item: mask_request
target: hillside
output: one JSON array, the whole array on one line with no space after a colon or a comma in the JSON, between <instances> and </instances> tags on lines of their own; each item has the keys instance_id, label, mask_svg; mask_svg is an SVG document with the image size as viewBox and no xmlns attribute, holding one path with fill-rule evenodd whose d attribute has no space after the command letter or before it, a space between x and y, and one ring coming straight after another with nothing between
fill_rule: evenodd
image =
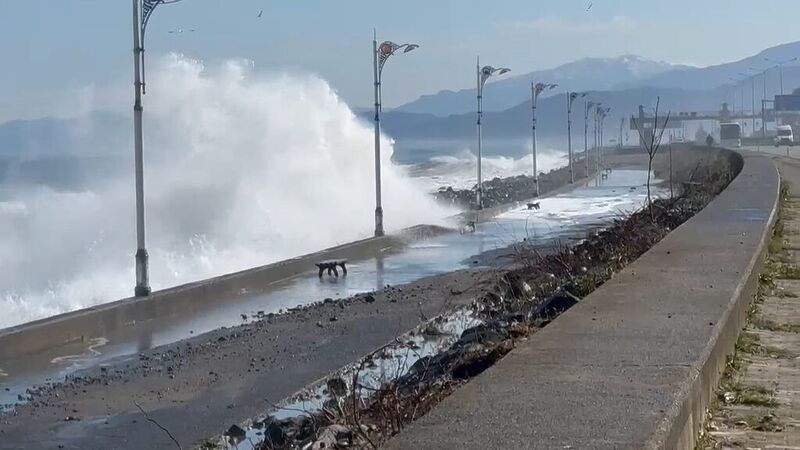
<instances>
[{"instance_id":1,"label":"hillside","mask_svg":"<svg viewBox=\"0 0 800 450\"><path fill-rule=\"evenodd\" d=\"M531 80L559 83L559 87L555 92L562 92L568 90L608 90L617 85L651 78L655 75L667 71L679 71L689 68L685 66L676 66L663 62L654 61L632 55L626 55L615 58L587 58L559 66L553 69L534 72L491 81L485 89L484 107L486 111L501 111L519 104L529 96ZM466 113L474 110L476 101L476 88L454 91L445 90L435 94L422 96L417 100L396 108L397 112L430 114L443 117L448 115Z\"/></svg>"}]
</instances>

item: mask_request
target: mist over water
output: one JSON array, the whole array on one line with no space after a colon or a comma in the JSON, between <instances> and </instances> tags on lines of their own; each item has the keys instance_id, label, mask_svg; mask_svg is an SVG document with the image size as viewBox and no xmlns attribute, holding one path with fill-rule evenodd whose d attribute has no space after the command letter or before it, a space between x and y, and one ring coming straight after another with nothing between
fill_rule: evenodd
<instances>
[{"instance_id":1,"label":"mist over water","mask_svg":"<svg viewBox=\"0 0 800 450\"><path fill-rule=\"evenodd\" d=\"M277 75L266 79L254 76L247 61L230 61L212 69L182 56L173 55L150 65L145 103L145 154L147 233L152 288L158 289L268 263L373 234L374 189L373 135L370 125L359 120L323 79L308 75ZM131 155L122 175L101 183L101 187L67 192L40 185L3 191L5 200L0 202L0 259L4 262L0 277L0 328L129 296L133 291L135 247L132 144L109 151ZM421 223L437 223L453 212L436 205L426 193L430 187L391 163L392 142L384 138L382 156L385 221L388 231ZM122 136L130 136L132 127L119 130ZM91 149L96 155L105 149Z\"/></svg>"},{"instance_id":2,"label":"mist over water","mask_svg":"<svg viewBox=\"0 0 800 450\"><path fill-rule=\"evenodd\" d=\"M455 188L470 189L477 184L477 156L469 149L465 148L458 153L451 155L434 156L426 163L415 165L409 169L409 174L422 180L430 190L434 191L441 187L451 186ZM519 157L495 155L482 157L482 174L484 181L497 177L508 177L533 174L531 155ZM568 162L565 152L552 149L539 150L537 157L537 169L541 173L565 166ZM529 141L526 147L531 147ZM525 146L521 140L520 145Z\"/></svg>"}]
</instances>

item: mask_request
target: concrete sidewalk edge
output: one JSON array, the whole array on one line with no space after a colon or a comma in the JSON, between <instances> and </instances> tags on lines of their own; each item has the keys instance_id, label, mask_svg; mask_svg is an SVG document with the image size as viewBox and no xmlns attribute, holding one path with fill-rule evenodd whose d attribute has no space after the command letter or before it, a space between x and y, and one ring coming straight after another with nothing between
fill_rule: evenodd
<instances>
[{"instance_id":1,"label":"concrete sidewalk edge","mask_svg":"<svg viewBox=\"0 0 800 450\"><path fill-rule=\"evenodd\" d=\"M701 366L692 371L693 377L675 398L674 408L669 411L648 444L647 448L694 449L696 440L701 427L705 421L707 409L725 368L727 356L733 352L740 332L744 327L749 307L757 293L760 273L765 261L769 241L773 231L779 205L781 180L777 167L773 167L777 174L778 183L775 187L775 197L768 223L762 234L757 250L753 255L747 268L721 321L715 325L713 338L709 341L704 353Z\"/></svg>"}]
</instances>

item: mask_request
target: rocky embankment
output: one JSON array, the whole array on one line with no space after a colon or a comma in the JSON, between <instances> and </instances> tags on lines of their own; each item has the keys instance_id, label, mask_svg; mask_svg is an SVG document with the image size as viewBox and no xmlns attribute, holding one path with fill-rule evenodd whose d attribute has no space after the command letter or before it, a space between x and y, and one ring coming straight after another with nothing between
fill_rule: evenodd
<instances>
[{"instance_id":1,"label":"rocky embankment","mask_svg":"<svg viewBox=\"0 0 800 450\"><path fill-rule=\"evenodd\" d=\"M259 449L318 448L375 448L423 415L460 386L490 367L525 339L608 280L618 271L639 257L672 230L693 216L728 185L740 168L740 160L730 155L723 157L709 156L701 166L697 159L672 170L681 182L681 194L673 199L655 200L650 207L620 219L607 229L591 235L576 247L559 247L546 251L523 242L514 247L516 266L500 273L496 283L467 307L421 324L413 331L398 338L389 352L385 347L371 354L343 371L329 377L318 392L322 407L283 419L268 416L255 422L250 430L260 439ZM470 323L451 344L432 354L421 355L419 336L440 336L454 313L471 317ZM407 368L395 370L393 377L382 378L380 386L363 383L371 367L382 367L386 360L403 354L399 348L417 357ZM228 431L231 444L245 437L245 431L237 426Z\"/></svg>"},{"instance_id":2,"label":"rocky embankment","mask_svg":"<svg viewBox=\"0 0 800 450\"><path fill-rule=\"evenodd\" d=\"M529 199L536 197L536 184L533 177L524 175L514 177L500 178L496 177L483 182L483 207L488 208ZM454 189L450 187L442 187L433 195L437 200L445 204L454 206L463 210L475 209L477 184L471 189ZM539 193L543 195L570 184L569 167L562 167L540 175L539 180ZM585 161L581 159L574 164L575 176L576 180L585 179L587 175ZM595 159L590 156L589 174L594 172Z\"/></svg>"},{"instance_id":3,"label":"rocky embankment","mask_svg":"<svg viewBox=\"0 0 800 450\"><path fill-rule=\"evenodd\" d=\"M675 145L674 158L670 158L670 146L663 146L653 160L653 175L667 185L670 177L678 184L689 181L700 175L698 171L708 170L709 164L717 159L717 150L701 146L679 146ZM483 187L483 207L488 208L536 198L536 184L532 176L520 175L515 177L495 178L485 181ZM632 168L643 169L647 167L647 158L642 149L637 148L607 149L602 162L602 168ZM464 211L476 208L476 185L471 189L455 189L451 187L443 187L433 194L437 201L454 206ZM540 195L546 195L570 185L569 167L562 167L540 174L539 181ZM586 163L581 159L574 163L575 180L587 179ZM595 157L589 156L589 177L595 173Z\"/></svg>"}]
</instances>

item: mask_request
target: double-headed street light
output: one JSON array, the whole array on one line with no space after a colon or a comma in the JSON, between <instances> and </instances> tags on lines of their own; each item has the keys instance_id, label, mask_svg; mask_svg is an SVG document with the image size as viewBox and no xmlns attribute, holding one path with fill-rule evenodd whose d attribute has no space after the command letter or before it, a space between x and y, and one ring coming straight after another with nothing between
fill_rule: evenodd
<instances>
[{"instance_id":1,"label":"double-headed street light","mask_svg":"<svg viewBox=\"0 0 800 450\"><path fill-rule=\"evenodd\" d=\"M385 64L388 59L397 52L402 50L402 53L407 53L419 47L417 44L397 44L391 41L385 41L378 46L376 30L373 30L374 93L375 101L374 131L375 147L375 180L376 198L375 221L375 237L384 236L381 182L381 158L380 135L380 113L382 109L382 71Z\"/></svg>"},{"instance_id":2,"label":"double-headed street light","mask_svg":"<svg viewBox=\"0 0 800 450\"><path fill-rule=\"evenodd\" d=\"M750 78L751 82L751 92L752 124L752 128L751 135L755 137L755 83L755 75L751 75L743 72L739 72L738 75L745 77Z\"/></svg>"},{"instance_id":3,"label":"double-headed street light","mask_svg":"<svg viewBox=\"0 0 800 450\"><path fill-rule=\"evenodd\" d=\"M600 135L598 129L600 125L600 115L602 112L603 108L599 107L604 103L600 102L596 102L592 111L594 119L594 144L592 147L596 152L598 143L600 140ZM595 166L597 166L598 161L595 161Z\"/></svg>"},{"instance_id":4,"label":"double-headed street light","mask_svg":"<svg viewBox=\"0 0 800 450\"><path fill-rule=\"evenodd\" d=\"M780 92L782 96L784 94L783 87L783 65L793 62L798 60L797 56L788 60L780 61L764 57L764 61L769 62L776 64L775 67L779 68L780 80Z\"/></svg>"},{"instance_id":5,"label":"double-headed street light","mask_svg":"<svg viewBox=\"0 0 800 450\"><path fill-rule=\"evenodd\" d=\"M570 183L574 183L575 179L574 177L573 160L573 156L571 138L571 111L573 102L578 98L585 97L586 93L571 92L567 91L567 114L568 136L568 153L569 161Z\"/></svg>"},{"instance_id":6,"label":"double-headed street light","mask_svg":"<svg viewBox=\"0 0 800 450\"><path fill-rule=\"evenodd\" d=\"M596 172L599 172L599 128L600 116L602 113L601 101L595 104L593 111L593 118L594 126L593 137L594 141L593 148L595 150L596 162Z\"/></svg>"},{"instance_id":7,"label":"double-headed street light","mask_svg":"<svg viewBox=\"0 0 800 450\"><path fill-rule=\"evenodd\" d=\"M148 262L148 255L145 244L145 228L143 158L142 118L143 114L142 97L146 92L145 79L144 39L147 24L156 7L160 4L176 3L182 0L132 0L133 22L134 86L135 95L134 108L134 134L135 168L136 225L137 239L137 249L135 257L135 268L136 276L135 297L147 296L152 292L149 285Z\"/></svg>"},{"instance_id":8,"label":"double-headed street light","mask_svg":"<svg viewBox=\"0 0 800 450\"><path fill-rule=\"evenodd\" d=\"M538 197L540 193L539 188L537 158L537 144L536 127L537 123L536 118L536 112L538 96L546 90L550 90L556 88L558 84L538 83L532 83L531 84L532 108L532 152L533 174L535 189L535 195Z\"/></svg>"},{"instance_id":9,"label":"double-headed street light","mask_svg":"<svg viewBox=\"0 0 800 450\"><path fill-rule=\"evenodd\" d=\"M763 89L761 110L762 124L762 136L766 136L766 125L765 108L765 104L767 96L767 72L769 68L762 69L754 68L749 68L749 70L758 72L759 70L762 74L763 78Z\"/></svg>"},{"instance_id":10,"label":"double-headed street light","mask_svg":"<svg viewBox=\"0 0 800 450\"><path fill-rule=\"evenodd\" d=\"M598 141L597 156L597 164L598 170L602 163L602 157L604 145L604 122L607 115L611 108L607 107L605 108L598 106L596 111L597 111L599 123Z\"/></svg>"},{"instance_id":11,"label":"double-headed street light","mask_svg":"<svg viewBox=\"0 0 800 450\"><path fill-rule=\"evenodd\" d=\"M739 86L740 88L740 109L743 116L745 115L744 106L744 79L729 77L730 80L735 82L735 83L734 87ZM734 106L734 115L735 113L735 104Z\"/></svg>"},{"instance_id":12,"label":"double-headed street light","mask_svg":"<svg viewBox=\"0 0 800 450\"><path fill-rule=\"evenodd\" d=\"M599 104L593 101L586 101L585 104L584 127L584 151L585 163L586 177L589 178L589 170L588 135L588 127L589 113L590 109Z\"/></svg>"},{"instance_id":13,"label":"double-headed street light","mask_svg":"<svg viewBox=\"0 0 800 450\"><path fill-rule=\"evenodd\" d=\"M480 59L478 58L476 67L477 73L477 102L478 106L477 117L477 203L477 209L482 209L482 175L481 171L482 167L482 103L484 85L489 78L494 75L503 75L511 70L507 68L495 68L491 66L486 66L480 67Z\"/></svg>"}]
</instances>

